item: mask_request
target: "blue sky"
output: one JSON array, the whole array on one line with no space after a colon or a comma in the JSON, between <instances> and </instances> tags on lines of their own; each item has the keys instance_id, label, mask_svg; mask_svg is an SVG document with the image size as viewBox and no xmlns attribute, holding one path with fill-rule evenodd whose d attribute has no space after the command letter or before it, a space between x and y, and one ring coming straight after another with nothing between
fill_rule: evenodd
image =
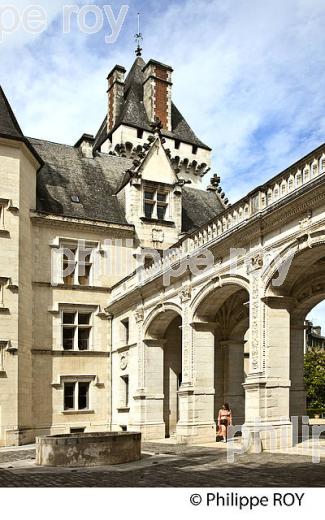
<instances>
[{"instance_id":1,"label":"blue sky","mask_svg":"<svg viewBox=\"0 0 325 520\"><path fill-rule=\"evenodd\" d=\"M325 141L325 0L225 0L123 1L130 7L115 44L104 43L111 30L106 17L102 31L92 35L84 34L74 22L70 34L62 33L62 7L69 3L81 6L93 3L100 7L111 5L116 18L123 3L109 0L80 1L54 0L35 1L15 0L12 4L21 12L27 5L43 5L48 15L47 29L39 35L32 35L21 29L6 36L0 46L0 81L14 109L22 128L27 135L73 144L83 132L95 133L106 112L106 75L116 63L129 67L134 59L134 34L136 30L136 12L142 11L142 30L144 34L144 59L154 58L170 64L174 69L173 98L200 138L213 148L213 172L221 175L223 188L232 202L280 171L305 154Z\"/></svg>"}]
</instances>

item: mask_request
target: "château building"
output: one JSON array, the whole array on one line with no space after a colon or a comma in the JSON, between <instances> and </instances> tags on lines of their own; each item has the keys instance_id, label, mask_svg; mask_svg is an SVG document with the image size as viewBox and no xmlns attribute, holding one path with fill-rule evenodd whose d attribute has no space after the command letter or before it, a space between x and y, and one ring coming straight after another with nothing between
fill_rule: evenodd
<instances>
[{"instance_id":1,"label":"ch\u00e2teau building","mask_svg":"<svg viewBox=\"0 0 325 520\"><path fill-rule=\"evenodd\" d=\"M144 440L175 436L180 443L215 439L217 410L225 400L230 400L236 424L250 423L256 415L277 428L290 427L290 413L303 414L305 396L300 376L303 356L303 320L300 335L294 336L296 356L290 358L287 307L274 304L278 295L265 294L257 276L264 263L260 253L262 227L256 224L258 217L264 219L263 244L284 247L291 226L296 234L316 222L319 214L305 213L321 204L321 188L315 188L325 170L324 145L231 207L215 174L206 189L203 181L211 167L211 148L200 140L173 102L173 70L169 65L137 56L129 73L117 64L108 75L107 112L95 136L84 132L73 147L25 136L2 89L0 93L0 445L30 444L38 435L125 429L141 430ZM208 275L188 268L166 281L163 276L210 242L214 260ZM240 260L237 275L225 275L224 264L229 258L229 247L247 247L249 271ZM300 207L294 200L297 193L310 199ZM281 219L290 218L291 223L277 231ZM286 289L286 299L297 286L290 283ZM277 326L265 330L275 318ZM310 202L317 191L318 202ZM273 215L283 211L282 218Z\"/></svg>"}]
</instances>

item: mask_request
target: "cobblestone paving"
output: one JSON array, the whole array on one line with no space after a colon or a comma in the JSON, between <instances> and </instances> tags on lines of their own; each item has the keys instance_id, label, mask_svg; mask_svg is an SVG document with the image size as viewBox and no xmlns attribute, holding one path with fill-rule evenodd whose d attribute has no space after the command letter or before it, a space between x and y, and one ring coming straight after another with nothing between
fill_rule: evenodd
<instances>
[{"instance_id":1,"label":"cobblestone paving","mask_svg":"<svg viewBox=\"0 0 325 520\"><path fill-rule=\"evenodd\" d=\"M80 469L39 468L33 464L34 450L0 453L0 487L195 487L232 487L305 486L312 487L325 486L325 461L314 465L309 457L265 453L258 455L237 455L234 464L227 463L225 451L220 449L144 443L143 452L151 452L153 456L145 456L141 461L131 464L107 467Z\"/></svg>"}]
</instances>

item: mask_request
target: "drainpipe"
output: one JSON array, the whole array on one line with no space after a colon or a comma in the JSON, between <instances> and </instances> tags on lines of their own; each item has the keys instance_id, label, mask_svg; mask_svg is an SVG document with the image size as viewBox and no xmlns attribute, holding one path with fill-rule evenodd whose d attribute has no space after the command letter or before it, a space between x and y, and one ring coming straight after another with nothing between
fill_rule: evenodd
<instances>
[{"instance_id":1,"label":"drainpipe","mask_svg":"<svg viewBox=\"0 0 325 520\"><path fill-rule=\"evenodd\" d=\"M110 359L109 363L110 365L108 382L108 386L110 394L109 403L110 403L109 416L108 415L109 423L109 430L112 431L112 423L113 407L112 386L112 381L113 377L112 372L112 331L113 315L109 313L108 318L109 322L108 331L108 337L109 355Z\"/></svg>"}]
</instances>

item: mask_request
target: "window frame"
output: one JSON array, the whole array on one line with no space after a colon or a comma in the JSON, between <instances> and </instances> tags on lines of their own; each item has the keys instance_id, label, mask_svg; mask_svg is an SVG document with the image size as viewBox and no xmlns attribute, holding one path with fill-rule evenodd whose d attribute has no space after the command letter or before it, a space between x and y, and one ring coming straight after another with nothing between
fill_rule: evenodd
<instances>
[{"instance_id":1,"label":"window frame","mask_svg":"<svg viewBox=\"0 0 325 520\"><path fill-rule=\"evenodd\" d=\"M170 211L171 206L170 201L170 190L159 186L146 186L146 184L143 188L142 205L143 203L143 215L145 219L157 221L162 222L166 222L171 218ZM159 218L159 209L164 208L164 214L163 218ZM152 208L150 216L146 213L146 206L151 206ZM146 193L152 194L152 197L146 197ZM165 200L159 200L159 196L163 196Z\"/></svg>"},{"instance_id":2,"label":"window frame","mask_svg":"<svg viewBox=\"0 0 325 520\"><path fill-rule=\"evenodd\" d=\"M124 374L120 376L120 404L119 408L122 409L129 409L130 407L130 379L129 374Z\"/></svg>"},{"instance_id":3,"label":"window frame","mask_svg":"<svg viewBox=\"0 0 325 520\"><path fill-rule=\"evenodd\" d=\"M91 385L92 379L85 377L79 376L81 377L67 377L62 381L63 391L63 413L92 413L91 402ZM79 394L80 396L79 387L80 384L88 384L87 399L87 408L80 408L79 405ZM71 408L66 407L65 402L66 398L65 391L66 385L74 385L73 392L73 407Z\"/></svg>"},{"instance_id":4,"label":"window frame","mask_svg":"<svg viewBox=\"0 0 325 520\"><path fill-rule=\"evenodd\" d=\"M67 352L88 352L93 350L94 324L94 310L86 307L80 307L76 308L70 307L62 307L60 310L60 316L61 338L60 346L62 351ZM73 348L64 348L64 329L74 329L73 340ZM79 330L89 330L88 341L88 349L79 349ZM64 314L74 314L74 321L70 323L64 323ZM85 324L79 322L79 315L89 315L89 323Z\"/></svg>"},{"instance_id":5,"label":"window frame","mask_svg":"<svg viewBox=\"0 0 325 520\"><path fill-rule=\"evenodd\" d=\"M60 240L61 260L61 279L64 286L69 287L77 286L82 287L94 287L94 267L95 261L94 256L98 248L98 243L79 240L67 240ZM74 265L74 269L71 274L64 276L64 270L69 264ZM65 260L65 250L69 250L73 254L74 258L72 261L69 257ZM85 276L85 272L82 273L81 268L84 267L89 271L87 276ZM80 279L88 280L88 283L82 283ZM69 278L72 282L68 282Z\"/></svg>"},{"instance_id":6,"label":"window frame","mask_svg":"<svg viewBox=\"0 0 325 520\"><path fill-rule=\"evenodd\" d=\"M122 343L124 346L129 345L130 339L130 321L129 317L124 317L120 322L120 327L121 333L122 339L121 337Z\"/></svg>"}]
</instances>

